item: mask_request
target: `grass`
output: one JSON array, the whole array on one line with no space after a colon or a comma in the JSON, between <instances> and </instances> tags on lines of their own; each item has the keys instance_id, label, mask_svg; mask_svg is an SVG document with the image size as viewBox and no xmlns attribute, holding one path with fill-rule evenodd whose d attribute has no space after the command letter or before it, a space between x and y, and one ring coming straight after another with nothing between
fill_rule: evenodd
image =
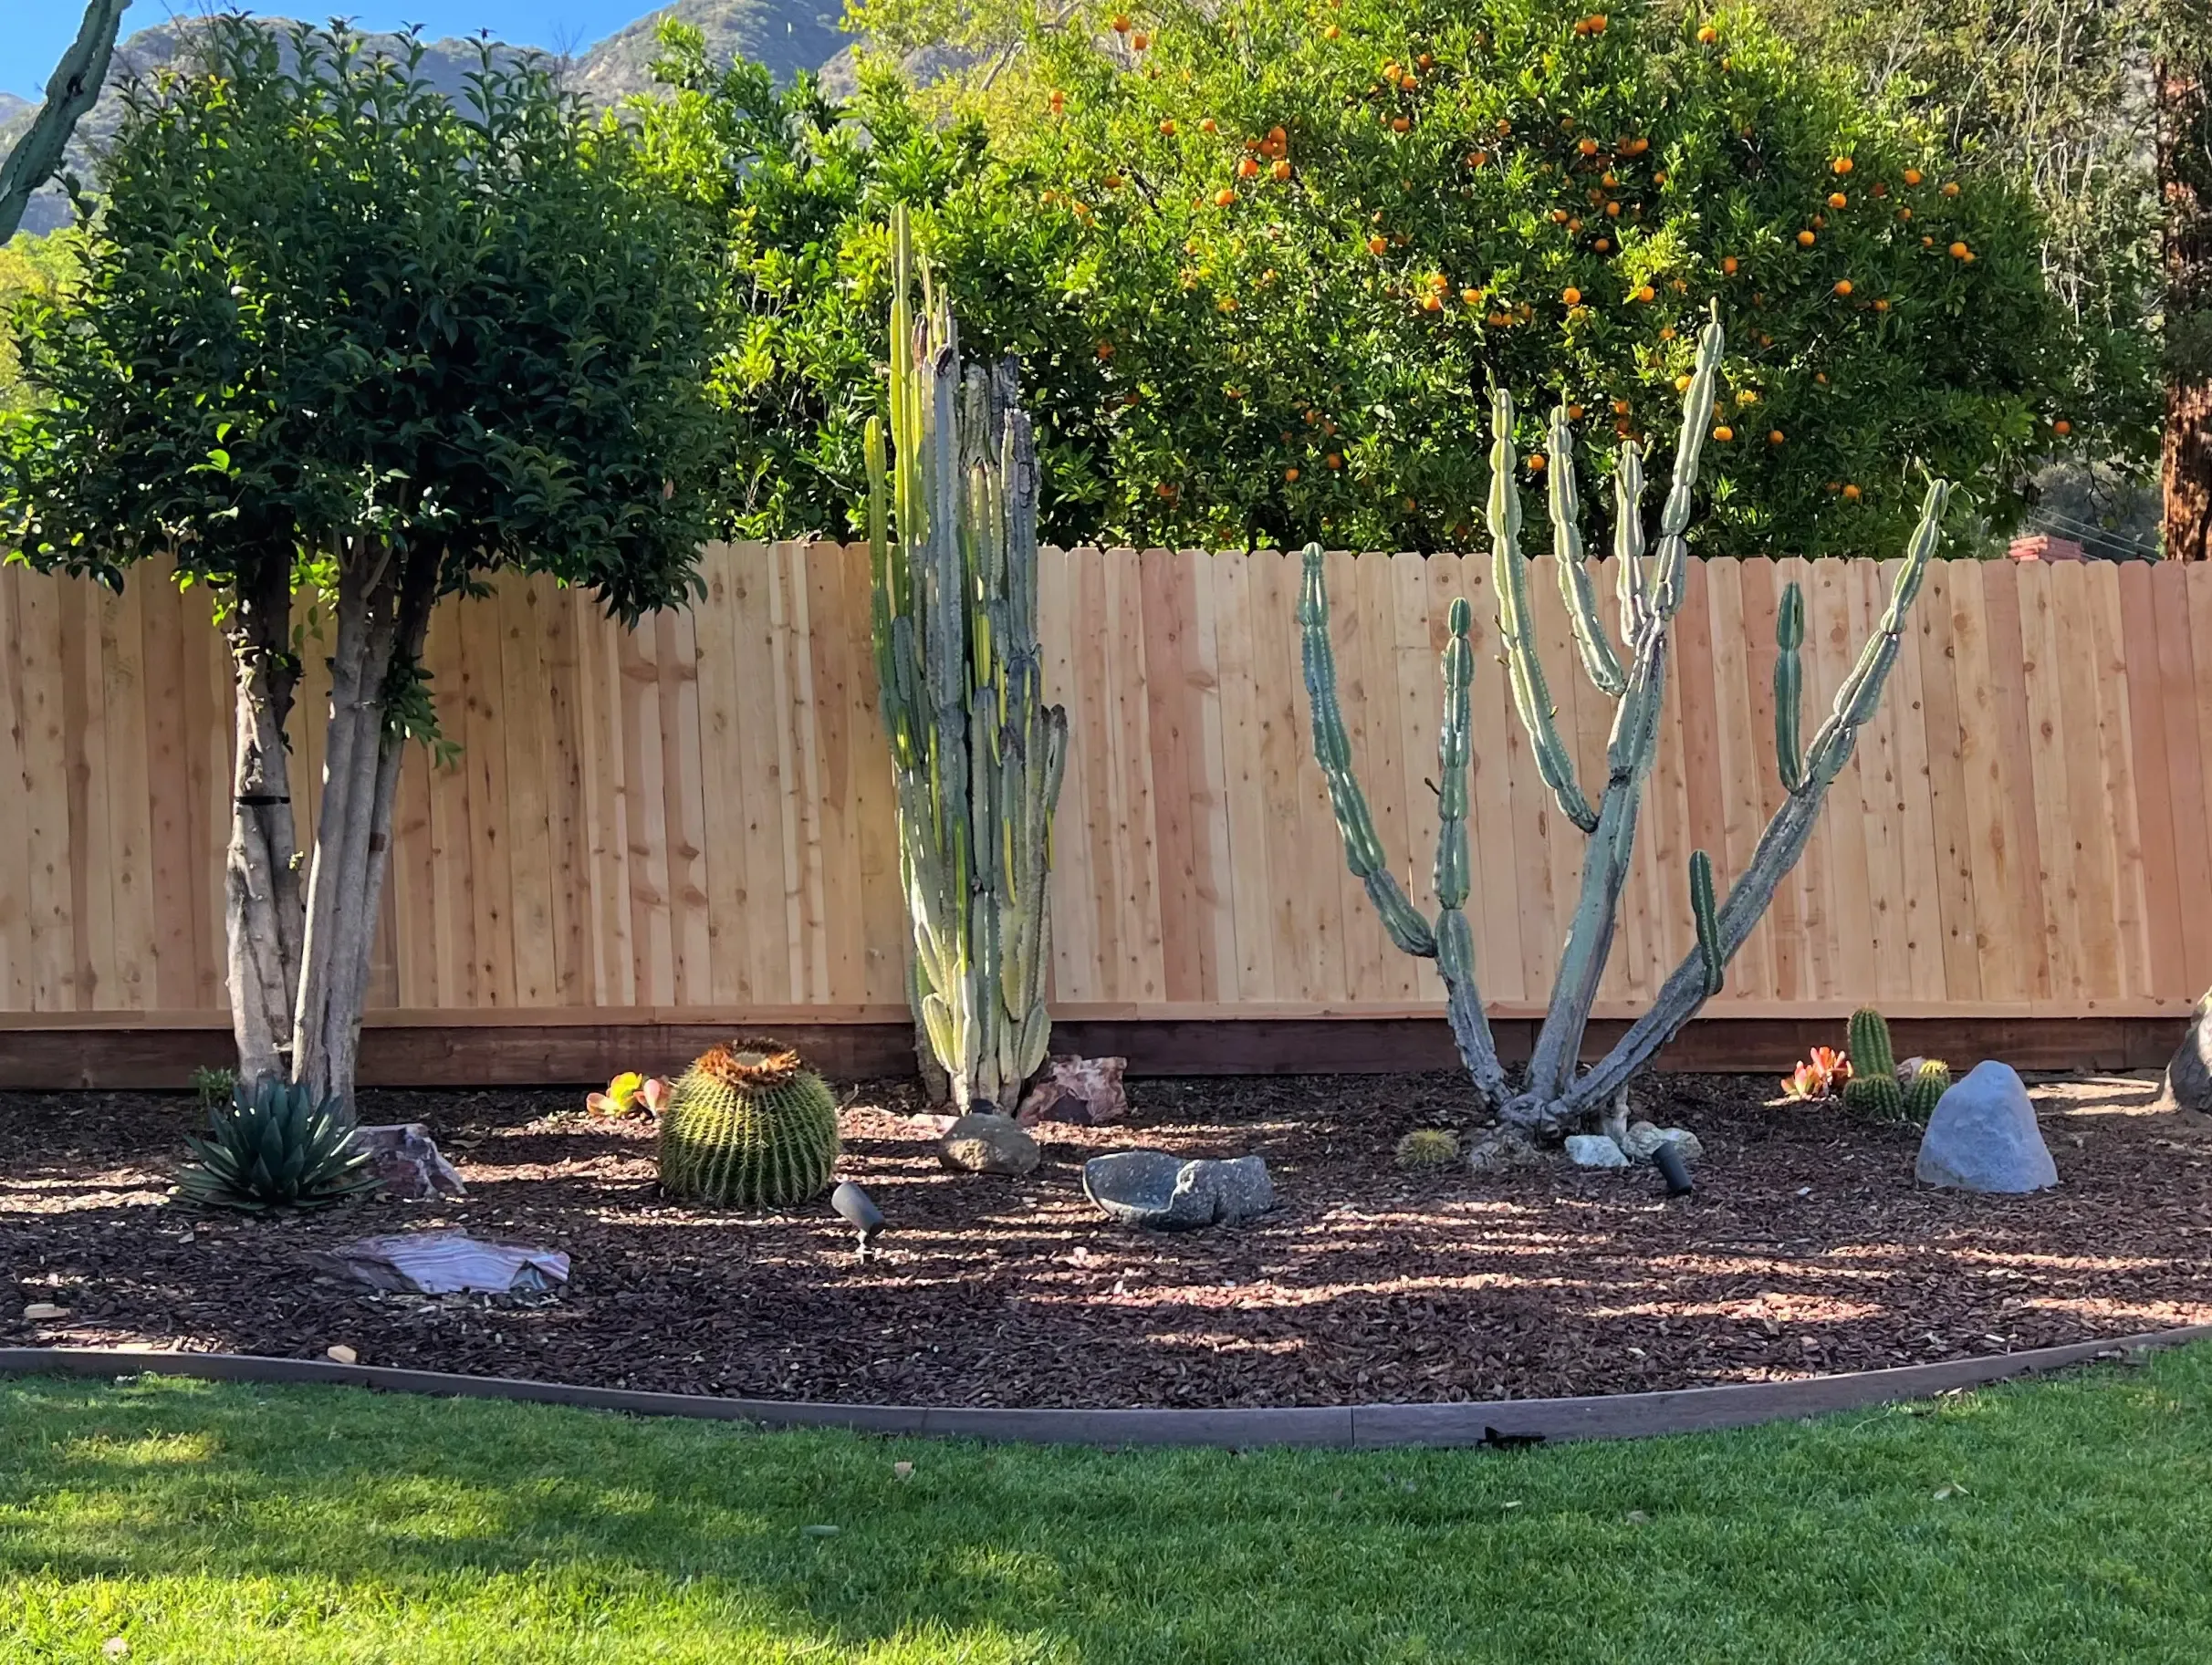
<instances>
[{"instance_id":1,"label":"grass","mask_svg":"<svg viewBox=\"0 0 2212 1665\"><path fill-rule=\"evenodd\" d=\"M2123 1369L1747 1433L1518 1452L1341 1454L1049 1451L791 1433L513 1405L139 1379L116 1384L0 1380L0 1660L98 1660L108 1638L126 1638L132 1662L290 1661L1791 1661L2201 1660L2212 1656L2212 1584L2202 1574L2212 1527L2212 1347Z\"/></svg>"}]
</instances>

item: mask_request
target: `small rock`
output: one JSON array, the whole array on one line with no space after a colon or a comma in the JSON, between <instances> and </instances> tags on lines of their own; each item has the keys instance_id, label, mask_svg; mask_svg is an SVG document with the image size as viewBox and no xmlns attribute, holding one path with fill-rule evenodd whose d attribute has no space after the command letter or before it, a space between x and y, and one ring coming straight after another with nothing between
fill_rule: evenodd
<instances>
[{"instance_id":1,"label":"small rock","mask_svg":"<svg viewBox=\"0 0 2212 1665\"><path fill-rule=\"evenodd\" d=\"M1468 1147L1465 1158L1466 1168L1475 1172L1494 1171L1539 1163L1543 1160L1540 1150L1519 1129L1499 1126L1486 1131Z\"/></svg>"},{"instance_id":2,"label":"small rock","mask_svg":"<svg viewBox=\"0 0 2212 1665\"><path fill-rule=\"evenodd\" d=\"M34 1322L58 1320L68 1316L69 1308L50 1302L33 1302L24 1307L22 1316L26 1321Z\"/></svg>"},{"instance_id":3,"label":"small rock","mask_svg":"<svg viewBox=\"0 0 2212 1665\"><path fill-rule=\"evenodd\" d=\"M120 1636L108 1638L102 1644L101 1650L103 1657L111 1660L121 1660L127 1658L131 1650L128 1639Z\"/></svg>"},{"instance_id":4,"label":"small rock","mask_svg":"<svg viewBox=\"0 0 2212 1665\"><path fill-rule=\"evenodd\" d=\"M326 1350L326 1357L332 1361L344 1365L352 1365L358 1362L358 1355L355 1349L343 1344L329 1346Z\"/></svg>"},{"instance_id":5,"label":"small rock","mask_svg":"<svg viewBox=\"0 0 2212 1665\"><path fill-rule=\"evenodd\" d=\"M837 1535L840 1530L837 1525L825 1524L807 1525L801 1529L804 1535L811 1537L825 1538Z\"/></svg>"},{"instance_id":6,"label":"small rock","mask_svg":"<svg viewBox=\"0 0 2212 1665\"><path fill-rule=\"evenodd\" d=\"M1625 1154L1633 1160L1648 1160L1661 1144L1671 1142L1678 1145L1682 1155L1690 1160L1700 1159L1703 1154L1702 1145L1695 1134L1679 1128L1660 1128L1647 1121L1638 1121L1630 1127L1621 1145Z\"/></svg>"},{"instance_id":7,"label":"small rock","mask_svg":"<svg viewBox=\"0 0 2212 1665\"><path fill-rule=\"evenodd\" d=\"M406 1201L425 1201L442 1197L462 1198L466 1192L460 1175L439 1151L423 1122L356 1127L348 1143L370 1155L370 1167L385 1196Z\"/></svg>"},{"instance_id":8,"label":"small rock","mask_svg":"<svg viewBox=\"0 0 2212 1665\"><path fill-rule=\"evenodd\" d=\"M1274 1193L1264 1160L1257 1156L1188 1160L1165 1151L1138 1149L1092 1159L1083 1168L1084 1193L1111 1216L1122 1223L1154 1229L1184 1230L1237 1221L1264 1212L1274 1206Z\"/></svg>"},{"instance_id":9,"label":"small rock","mask_svg":"<svg viewBox=\"0 0 2212 1665\"><path fill-rule=\"evenodd\" d=\"M1598 1169L1615 1169L1629 1166L1629 1158L1613 1139L1602 1134L1570 1135L1565 1141L1566 1153L1571 1162L1580 1167Z\"/></svg>"},{"instance_id":10,"label":"small rock","mask_svg":"<svg viewBox=\"0 0 2212 1665\"><path fill-rule=\"evenodd\" d=\"M1017 1119L1025 1128L1041 1120L1054 1120L1080 1125L1105 1125L1124 1119L1128 1110L1123 1079L1128 1060L1122 1057L1054 1056L1021 1100Z\"/></svg>"},{"instance_id":11,"label":"small rock","mask_svg":"<svg viewBox=\"0 0 2212 1665\"><path fill-rule=\"evenodd\" d=\"M1901 1085L1910 1087L1921 1065L1926 1061L1924 1057L1916 1056L1897 1061L1894 1073Z\"/></svg>"},{"instance_id":12,"label":"small rock","mask_svg":"<svg viewBox=\"0 0 2212 1665\"><path fill-rule=\"evenodd\" d=\"M1032 1172L1041 1160L1038 1141L1010 1117L974 1114L957 1118L939 1140L940 1160L948 1169L979 1173L1020 1176Z\"/></svg>"},{"instance_id":13,"label":"small rock","mask_svg":"<svg viewBox=\"0 0 2212 1665\"><path fill-rule=\"evenodd\" d=\"M2029 1096L2018 1075L2007 1065L1992 1060L1981 1063L1943 1094L1925 1132L1915 1168L1915 1177L1925 1184L1987 1193L2024 1194L2057 1184L2056 1166L2042 1139Z\"/></svg>"}]
</instances>

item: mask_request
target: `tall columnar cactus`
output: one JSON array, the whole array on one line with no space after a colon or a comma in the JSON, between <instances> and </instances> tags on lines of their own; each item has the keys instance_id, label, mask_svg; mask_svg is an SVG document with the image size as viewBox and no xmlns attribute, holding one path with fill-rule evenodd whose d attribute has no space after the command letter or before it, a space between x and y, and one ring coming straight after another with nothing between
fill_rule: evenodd
<instances>
[{"instance_id":1,"label":"tall columnar cactus","mask_svg":"<svg viewBox=\"0 0 2212 1665\"><path fill-rule=\"evenodd\" d=\"M903 208L894 211L890 417L896 476L887 484L882 423L867 425L874 654L894 774L902 881L913 936L908 988L918 1027L962 1109L1011 1112L1023 1082L1043 1064L1050 1028L1044 992L1051 949L1048 901L1051 823L1066 764L1066 713L1044 702L1038 629L1037 468L1030 423L1018 403L1017 365L1009 358L992 369L962 363L950 304L918 275Z\"/></svg>"},{"instance_id":2,"label":"tall columnar cactus","mask_svg":"<svg viewBox=\"0 0 2212 1665\"><path fill-rule=\"evenodd\" d=\"M1446 700L1441 742L1435 925L1412 904L1378 842L1339 710L1320 546L1308 546L1299 611L1316 757L1324 773L1351 869L1364 883L1392 939L1405 952L1436 960L1459 1052L1481 1096L1510 1122L1531 1129L1562 1129L1610 1101L1720 987L1727 968L1803 851L1828 789L1852 754L1859 729L1873 715L1928 561L1938 544L1948 484L1932 482L1888 607L1809 745L1800 749L1803 602L1795 584L1786 591L1777 628L1776 740L1785 798L1727 896L1716 900L1710 856L1695 851L1688 865L1696 946L1670 975L1651 1005L1598 1065L1577 1075L1581 1042L1611 949L1646 781L1656 754L1672 619L1683 601L1687 534L1702 447L1712 419L1724 335L1716 317L1705 328L1685 402L1669 489L1648 552L1643 514L1643 459L1637 444L1623 445L1612 481L1622 659L1605 632L1583 557L1570 421L1563 402L1549 420L1549 510L1559 578L1584 675L1615 707L1602 790L1593 807L1560 733L1537 643L1527 566L1518 547L1522 521L1510 397L1494 390L1489 525L1499 638L1514 703L1539 772L1563 816L1590 840L1577 906L1524 1087L1511 1092L1482 1010L1466 913L1468 882L1466 840L1468 684L1473 661L1466 602L1454 601L1443 667Z\"/></svg>"},{"instance_id":3,"label":"tall columnar cactus","mask_svg":"<svg viewBox=\"0 0 2212 1665\"><path fill-rule=\"evenodd\" d=\"M1905 1116L1905 1095L1897 1077L1893 1046L1886 1020L1877 1009L1864 1006L1852 1014L1847 1028L1847 1052L1853 1071L1842 1093L1847 1108L1877 1120L1899 1120Z\"/></svg>"},{"instance_id":4,"label":"tall columnar cactus","mask_svg":"<svg viewBox=\"0 0 2212 1665\"><path fill-rule=\"evenodd\" d=\"M836 1104L827 1086L791 1049L771 1041L750 1039L705 1053L676 1083L658 1128L658 1161L662 1188L672 1196L746 1207L788 1206L809 1200L828 1188L840 1148Z\"/></svg>"}]
</instances>

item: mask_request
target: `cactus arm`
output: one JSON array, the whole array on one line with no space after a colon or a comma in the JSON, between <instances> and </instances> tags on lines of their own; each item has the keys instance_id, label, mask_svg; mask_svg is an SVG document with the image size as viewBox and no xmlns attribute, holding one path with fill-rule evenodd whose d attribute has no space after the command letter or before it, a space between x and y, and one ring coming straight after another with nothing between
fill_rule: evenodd
<instances>
[{"instance_id":1,"label":"cactus arm","mask_svg":"<svg viewBox=\"0 0 2212 1665\"><path fill-rule=\"evenodd\" d=\"M1701 334L1696 369L1685 396L1672 485L1662 513L1659 540L1646 573L1639 557L1641 530L1633 528L1643 487L1641 455L1633 446L1625 448L1616 475L1616 501L1623 514L1616 546L1622 554L1623 606L1631 616L1632 662L1608 744L1608 779L1585 859L1576 907L1545 1016L1531 1056L1526 1090L1506 1108L1508 1119L1525 1125L1549 1125L1554 1118L1553 1104L1569 1087L1615 935L1620 900L1630 869L1643 785L1655 757L1666 672L1669 624L1682 599L1686 532L1704 433L1710 421L1725 337L1716 314Z\"/></svg>"},{"instance_id":2,"label":"cactus arm","mask_svg":"<svg viewBox=\"0 0 2212 1665\"><path fill-rule=\"evenodd\" d=\"M1414 908L1393 872L1374 827L1367 799L1356 778L1338 696L1321 546L1317 542L1305 546L1299 611L1304 678L1310 712L1314 756L1323 773L1350 870L1362 881L1392 941L1402 952L1422 958L1436 958L1438 945L1429 924Z\"/></svg>"},{"instance_id":3,"label":"cactus arm","mask_svg":"<svg viewBox=\"0 0 2212 1665\"><path fill-rule=\"evenodd\" d=\"M1691 905L1698 948L1706 973L1706 994L1708 997L1718 993L1723 985L1727 956L1720 945L1716 912L1714 873L1710 856L1699 848L1692 853L1689 867Z\"/></svg>"},{"instance_id":4,"label":"cactus arm","mask_svg":"<svg viewBox=\"0 0 2212 1665\"><path fill-rule=\"evenodd\" d=\"M1595 590L1583 558L1571 427L1563 398L1553 412L1549 431L1550 463L1548 502L1554 535L1554 552L1560 591L1567 607L1585 675L1601 692L1617 699L1625 690L1626 679L1597 612Z\"/></svg>"},{"instance_id":5,"label":"cactus arm","mask_svg":"<svg viewBox=\"0 0 2212 1665\"><path fill-rule=\"evenodd\" d=\"M1448 617L1449 634L1440 663L1445 691L1439 730L1438 840L1433 883L1439 910L1435 934L1438 967L1447 989L1447 1014L1463 1062L1479 1090L1492 1105L1503 1105L1509 1092L1478 993L1472 931L1464 911L1470 885L1466 827L1469 799L1466 775L1471 754L1471 688L1474 661L1469 605L1462 597L1453 601Z\"/></svg>"},{"instance_id":6,"label":"cactus arm","mask_svg":"<svg viewBox=\"0 0 2212 1665\"><path fill-rule=\"evenodd\" d=\"M1624 444L1618 454L1613 479L1615 516L1614 548L1617 568L1618 628L1624 641L1633 644L1650 604L1642 503L1645 484L1641 446L1633 441Z\"/></svg>"},{"instance_id":7,"label":"cactus arm","mask_svg":"<svg viewBox=\"0 0 2212 1665\"><path fill-rule=\"evenodd\" d=\"M33 194L61 168L67 145L80 118L93 107L104 88L122 15L130 0L89 0L77 36L47 83L46 97L28 127L0 161L0 245L13 237Z\"/></svg>"},{"instance_id":8,"label":"cactus arm","mask_svg":"<svg viewBox=\"0 0 2212 1665\"><path fill-rule=\"evenodd\" d=\"M1808 756L1806 780L1784 802L1765 828L1743 873L1737 879L1715 916L1716 934L1724 960L1734 956L1768 909L1778 886L1800 858L1818 819L1828 789L1853 746L1857 728L1876 706L1909 609L1941 536L1941 520L1950 489L1946 482L1932 482L1887 609ZM1605 1103L1615 1090L1652 1059L1696 1014L1706 999L1706 963L1702 946L1692 950L1670 974L1654 1001L1606 1056L1544 1112L1544 1125L1561 1126Z\"/></svg>"},{"instance_id":9,"label":"cactus arm","mask_svg":"<svg viewBox=\"0 0 2212 1665\"><path fill-rule=\"evenodd\" d=\"M1595 832L1598 818L1576 782L1572 761L1556 726L1555 713L1538 648L1525 565L1518 549L1522 514L1513 475L1516 455L1512 437L1513 411L1510 397L1503 389L1494 389L1490 485L1487 503L1487 522L1493 546L1493 576L1497 597L1499 633L1505 647L1509 683L1518 714L1529 736L1540 777L1556 796L1562 813L1585 833Z\"/></svg>"},{"instance_id":10,"label":"cactus arm","mask_svg":"<svg viewBox=\"0 0 2212 1665\"><path fill-rule=\"evenodd\" d=\"M1777 762L1780 780L1786 790L1797 791L1804 780L1804 763L1800 743L1801 716L1802 670L1800 650L1803 638L1803 599L1800 587L1793 581L1785 588L1777 619L1777 660L1773 678Z\"/></svg>"}]
</instances>

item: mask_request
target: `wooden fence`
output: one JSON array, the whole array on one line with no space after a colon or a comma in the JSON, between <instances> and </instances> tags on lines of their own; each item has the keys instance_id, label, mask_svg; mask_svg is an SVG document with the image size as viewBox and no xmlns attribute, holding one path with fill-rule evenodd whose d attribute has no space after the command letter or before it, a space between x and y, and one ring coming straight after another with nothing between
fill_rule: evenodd
<instances>
[{"instance_id":1,"label":"wooden fence","mask_svg":"<svg viewBox=\"0 0 2212 1665\"><path fill-rule=\"evenodd\" d=\"M464 1021L887 1020L900 1015L902 929L888 786L866 637L866 557L858 547L729 546L707 553L705 600L625 633L580 596L518 579L440 613L429 651L443 724L463 751L450 771L410 752L373 1003ZM1736 962L1714 1013L1762 1018L1832 1013L1865 999L1923 1016L2143 1015L2180 1013L2212 979L2212 857L2206 841L2212 719L2212 570L2165 565L1936 563L1880 714L1837 786L1806 859ZM1435 1011L1435 976L1392 949L1344 865L1309 744L1294 618L1298 562L1278 554L1049 552L1042 589L1049 689L1071 712L1071 761L1056 830L1054 1001L1069 1017L1386 1016ZM7 568L0 589L0 1024L221 1023L221 883L229 746L227 665L204 593L135 580L124 596ZM1539 786L1497 660L1487 559L1333 557L1330 585L1346 717L1382 837L1420 898L1433 853L1436 661L1447 598L1467 593L1477 621L1471 903L1484 995L1507 1016L1543 1003L1584 848ZM1886 595L1894 564L1692 562L1659 757L1601 1015L1633 1011L1692 942L1685 859L1703 846L1727 884L1778 801L1769 694L1777 594L1794 577L1806 588L1808 734ZM1561 718L1588 782L1597 779L1609 708L1579 676L1548 560L1532 583ZM296 727L299 789L319 770L320 692L311 687Z\"/></svg>"}]
</instances>

